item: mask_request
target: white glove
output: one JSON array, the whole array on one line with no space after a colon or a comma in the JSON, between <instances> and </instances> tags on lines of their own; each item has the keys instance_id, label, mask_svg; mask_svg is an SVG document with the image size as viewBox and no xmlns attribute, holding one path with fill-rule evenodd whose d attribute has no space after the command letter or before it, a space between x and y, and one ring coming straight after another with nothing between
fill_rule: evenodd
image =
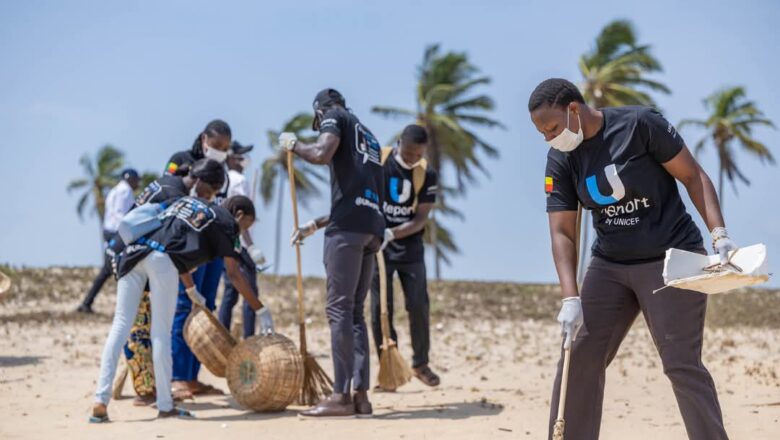
<instances>
[{"instance_id":1,"label":"white glove","mask_svg":"<svg viewBox=\"0 0 780 440\"><path fill-rule=\"evenodd\" d=\"M293 133L289 132L283 132L279 137L278 142L281 149L288 151L292 151L297 140L297 136Z\"/></svg>"},{"instance_id":2,"label":"white glove","mask_svg":"<svg viewBox=\"0 0 780 440\"><path fill-rule=\"evenodd\" d=\"M187 295L193 303L201 306L205 307L206 299L198 292L197 287L194 285L185 289Z\"/></svg>"},{"instance_id":3,"label":"white glove","mask_svg":"<svg viewBox=\"0 0 780 440\"><path fill-rule=\"evenodd\" d=\"M574 297L567 297L562 300L562 306L557 318L562 327L562 333L565 337L564 345L564 349L570 349L572 341L576 340L576 337L583 324L583 315L580 297L576 296Z\"/></svg>"},{"instance_id":4,"label":"white glove","mask_svg":"<svg viewBox=\"0 0 780 440\"><path fill-rule=\"evenodd\" d=\"M259 335L269 335L274 334L274 326L272 316L270 311L267 306L263 306L262 308L256 311L256 318L258 319L260 328Z\"/></svg>"},{"instance_id":5,"label":"white glove","mask_svg":"<svg viewBox=\"0 0 780 440\"><path fill-rule=\"evenodd\" d=\"M383 251L388 244L395 239L394 233L393 232L390 228L386 228L384 231L384 238L379 250Z\"/></svg>"},{"instance_id":6,"label":"white glove","mask_svg":"<svg viewBox=\"0 0 780 440\"><path fill-rule=\"evenodd\" d=\"M266 259L262 251L257 247L252 245L247 248L247 250L250 256L255 263L262 266L266 261Z\"/></svg>"},{"instance_id":7,"label":"white glove","mask_svg":"<svg viewBox=\"0 0 780 440\"><path fill-rule=\"evenodd\" d=\"M315 233L319 229L314 219L304 224L299 227L299 229L293 231L291 235L291 246L293 246L297 243L303 243L303 239Z\"/></svg>"},{"instance_id":8,"label":"white glove","mask_svg":"<svg viewBox=\"0 0 780 440\"><path fill-rule=\"evenodd\" d=\"M713 242L713 250L720 255L720 262L723 266L729 262L729 253L738 249L736 243L729 238L728 233L725 227L716 227L711 231L711 235Z\"/></svg>"}]
</instances>

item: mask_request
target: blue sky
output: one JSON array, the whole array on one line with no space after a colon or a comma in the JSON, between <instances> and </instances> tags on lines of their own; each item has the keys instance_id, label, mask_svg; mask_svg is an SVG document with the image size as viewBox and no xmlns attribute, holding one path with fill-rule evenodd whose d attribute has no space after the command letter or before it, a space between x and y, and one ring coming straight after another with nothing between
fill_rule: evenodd
<instances>
[{"instance_id":1,"label":"blue sky","mask_svg":"<svg viewBox=\"0 0 780 440\"><path fill-rule=\"evenodd\" d=\"M578 55L591 48L600 28L614 18L628 18L635 23L641 43L650 43L666 71L657 78L669 85L674 94L657 98L669 121L705 115L701 99L722 86L741 84L769 117L780 124L780 58L778 54L780 2L754 1L749 8L734 1L626 1L566 2L524 1L377 2L332 0L327 2L81 2L7 1L0 4L0 178L5 194L0 224L0 262L18 265L96 265L100 260L97 218L80 222L75 212L76 196L65 193L66 182L81 175L78 158L110 142L126 152L128 162L139 169L161 171L171 153L187 148L208 120L218 117L230 122L236 140L257 145L252 158L254 167L269 153L264 134L296 112L309 109L315 92L329 85L342 91L352 108L380 139L387 139L408 121L389 121L368 113L371 105L413 106L416 67L426 44L439 42L448 50L466 51L476 65L494 80L485 90L497 100L496 116L508 129L481 133L501 150L501 159L487 162L491 174L454 203L466 214L466 220L449 222L462 250L443 271L446 278L555 282L544 207L543 180L546 146L529 121L526 108L528 94L538 82L553 75L578 80ZM753 185L725 195L726 218L732 236L739 244L767 243L772 262L780 260L778 169L741 154L738 161ZM263 207L254 235L269 256L273 255L274 207ZM307 274L323 274L321 234L304 248L304 269ZM778 131L762 129L755 133L779 157ZM280 261L282 273L294 272L294 254L285 246ZM304 219L327 211L325 198L301 213ZM704 168L714 175L717 168L713 153L701 157ZM691 146L702 133L684 129L683 135ZM291 229L289 204L285 199L284 232Z\"/></svg>"}]
</instances>

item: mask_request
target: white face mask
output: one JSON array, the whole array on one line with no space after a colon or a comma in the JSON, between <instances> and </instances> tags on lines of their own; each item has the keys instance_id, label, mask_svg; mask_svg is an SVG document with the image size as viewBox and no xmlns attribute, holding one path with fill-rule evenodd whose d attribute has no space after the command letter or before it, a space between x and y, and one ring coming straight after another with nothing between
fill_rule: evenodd
<instances>
[{"instance_id":1,"label":"white face mask","mask_svg":"<svg viewBox=\"0 0 780 440\"><path fill-rule=\"evenodd\" d=\"M209 147L204 143L202 146L205 158L214 160L220 163L224 163L228 155L228 152L218 150L214 148Z\"/></svg>"},{"instance_id":2,"label":"white face mask","mask_svg":"<svg viewBox=\"0 0 780 440\"><path fill-rule=\"evenodd\" d=\"M567 125L559 135L547 142L554 149L564 152L569 152L577 148L582 142L584 138L579 115L577 115L579 129L577 134L568 129L570 112L567 107Z\"/></svg>"},{"instance_id":3,"label":"white face mask","mask_svg":"<svg viewBox=\"0 0 780 440\"><path fill-rule=\"evenodd\" d=\"M400 151L397 151L395 155L395 159L402 168L409 170L413 169L421 163L422 159L411 165L406 163L403 159L400 153Z\"/></svg>"}]
</instances>

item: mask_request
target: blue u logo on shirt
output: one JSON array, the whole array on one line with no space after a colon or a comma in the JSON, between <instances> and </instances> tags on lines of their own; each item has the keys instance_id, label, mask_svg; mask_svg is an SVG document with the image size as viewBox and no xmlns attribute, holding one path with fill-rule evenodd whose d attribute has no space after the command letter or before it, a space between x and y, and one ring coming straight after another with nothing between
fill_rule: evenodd
<instances>
[{"instance_id":1,"label":"blue u logo on shirt","mask_svg":"<svg viewBox=\"0 0 780 440\"><path fill-rule=\"evenodd\" d=\"M616 203L625 196L625 188L618 174L615 164L610 164L605 167L604 170L607 180L612 189L612 195L602 195L598 187L597 180L595 175L588 176L586 179L586 187L590 196L594 202L600 205L608 205Z\"/></svg>"},{"instance_id":2,"label":"blue u logo on shirt","mask_svg":"<svg viewBox=\"0 0 780 440\"><path fill-rule=\"evenodd\" d=\"M409 198L411 193L411 182L405 179L400 179L397 177L391 177L389 184L389 188L390 196L391 200L397 203L402 203L406 202Z\"/></svg>"}]
</instances>

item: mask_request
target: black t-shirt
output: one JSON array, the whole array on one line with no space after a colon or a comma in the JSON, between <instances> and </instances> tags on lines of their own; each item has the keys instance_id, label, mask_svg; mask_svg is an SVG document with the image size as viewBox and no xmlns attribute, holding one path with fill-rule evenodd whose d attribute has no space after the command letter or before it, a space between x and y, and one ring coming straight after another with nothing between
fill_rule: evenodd
<instances>
[{"instance_id":1,"label":"black t-shirt","mask_svg":"<svg viewBox=\"0 0 780 440\"><path fill-rule=\"evenodd\" d=\"M383 166L385 198L383 208L386 227L392 228L412 220L415 214L414 202L415 198L413 180L413 171L401 167L395 158L395 154L391 154L386 160ZM390 242L385 249L385 258L393 262L406 263L416 263L424 260L423 231ZM429 167L426 170L423 184L417 197L418 206L425 203L434 203L436 199L437 179L436 172Z\"/></svg>"},{"instance_id":2,"label":"black t-shirt","mask_svg":"<svg viewBox=\"0 0 780 440\"><path fill-rule=\"evenodd\" d=\"M340 143L329 165L331 182L331 212L327 231L338 230L373 234L382 237L384 228L384 220L380 207L384 198L382 187L381 147L372 133L352 113L340 108L332 108L325 113L320 124L320 133L331 133L340 137Z\"/></svg>"},{"instance_id":3,"label":"black t-shirt","mask_svg":"<svg viewBox=\"0 0 780 440\"><path fill-rule=\"evenodd\" d=\"M187 195L187 191L183 182L183 178L179 176L163 175L145 187L143 191L137 196L133 205L130 210L147 203L163 203L169 205L178 199ZM118 233L114 233L112 237L108 242L106 253L112 260L124 249L125 245ZM116 264L113 271L117 273Z\"/></svg>"},{"instance_id":4,"label":"black t-shirt","mask_svg":"<svg viewBox=\"0 0 780 440\"><path fill-rule=\"evenodd\" d=\"M136 197L134 207L142 205L146 203L160 203L171 202L174 200L187 195L187 190L183 182L183 176L164 175L152 182Z\"/></svg>"},{"instance_id":5,"label":"black t-shirt","mask_svg":"<svg viewBox=\"0 0 780 440\"><path fill-rule=\"evenodd\" d=\"M603 109L604 121L602 128L593 138L585 140L578 148L567 154L550 148L547 161L545 185L547 196L547 212L576 210L578 201L592 213L596 236L592 249L593 255L618 263L631 264L663 259L666 249L673 248L695 251L703 248L701 233L686 210L679 193L675 179L661 165L673 158L684 148L684 142L672 125L657 111L646 107L630 106Z\"/></svg>"},{"instance_id":6,"label":"black t-shirt","mask_svg":"<svg viewBox=\"0 0 780 440\"><path fill-rule=\"evenodd\" d=\"M165 175L172 175L184 164L190 165L199 160L204 158L204 155L197 156L193 154L191 150L185 150L173 154L167 164L164 171ZM217 204L221 204L228 196L229 180L229 175L226 164L225 166L225 182L222 188L216 195L214 201Z\"/></svg>"},{"instance_id":7,"label":"black t-shirt","mask_svg":"<svg viewBox=\"0 0 780 440\"><path fill-rule=\"evenodd\" d=\"M134 266L154 250L167 253L180 273L185 273L217 257L227 257L240 258L241 245L239 239L239 227L233 217L226 209L197 198L186 196L175 201L163 214L162 227L123 249L116 257L117 278L120 278L132 270Z\"/></svg>"}]
</instances>

